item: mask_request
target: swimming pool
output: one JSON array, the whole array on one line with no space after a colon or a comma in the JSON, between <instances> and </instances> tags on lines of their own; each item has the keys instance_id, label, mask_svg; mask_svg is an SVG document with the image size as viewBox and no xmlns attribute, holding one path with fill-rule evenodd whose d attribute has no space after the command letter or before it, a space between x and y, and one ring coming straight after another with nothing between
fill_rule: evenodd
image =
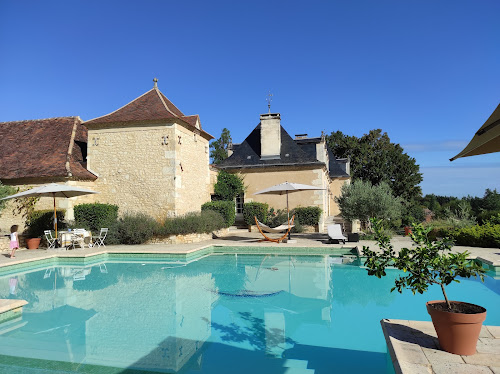
<instances>
[{"instance_id":1,"label":"swimming pool","mask_svg":"<svg viewBox=\"0 0 500 374\"><path fill-rule=\"evenodd\" d=\"M188 260L174 256L141 257L105 256L86 263L74 259L29 269L19 268L16 273L0 273L0 298L19 298L30 302L24 307L22 318L0 324L0 372L25 372L30 368L50 368L50 372L124 373L122 369L188 373L362 373L392 373L392 368L379 321L383 318L419 320L430 320L425 309L425 300L442 298L439 288L435 287L424 295L389 293L396 271L381 279L369 277L359 263L343 263L339 257L322 254L315 256L294 255L228 254L213 254ZM500 281L488 277L484 285L475 280L462 280L461 284L448 286L449 297L482 305L489 311L485 324L500 325Z\"/></svg>"}]
</instances>

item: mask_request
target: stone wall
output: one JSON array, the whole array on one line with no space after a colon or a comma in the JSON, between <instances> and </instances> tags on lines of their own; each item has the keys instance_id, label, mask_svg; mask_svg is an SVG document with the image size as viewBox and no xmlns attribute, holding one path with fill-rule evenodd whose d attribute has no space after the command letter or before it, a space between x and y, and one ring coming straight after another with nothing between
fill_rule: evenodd
<instances>
[{"instance_id":1,"label":"stone wall","mask_svg":"<svg viewBox=\"0 0 500 374\"><path fill-rule=\"evenodd\" d=\"M216 237L222 237L228 235L228 229L226 228L217 231L213 233L203 233L199 234L197 233L182 235L172 235L168 237L164 238L154 238L148 241L146 244L177 244L196 243L204 241L211 240L215 234Z\"/></svg>"},{"instance_id":2,"label":"stone wall","mask_svg":"<svg viewBox=\"0 0 500 374\"><path fill-rule=\"evenodd\" d=\"M192 211L200 211L202 203L210 200L210 181L208 143L207 139L177 123L156 124L113 127L89 128L87 164L89 169L99 177L95 182L96 190L101 193L95 197L95 202L104 202L118 205L120 214L128 212L142 212L158 219L174 216Z\"/></svg>"},{"instance_id":3,"label":"stone wall","mask_svg":"<svg viewBox=\"0 0 500 374\"><path fill-rule=\"evenodd\" d=\"M335 197L341 196L340 195L342 186L347 183L348 185L350 182L350 178L335 178L337 179L333 179L330 183L330 215L333 216L337 216L340 214L340 210L338 205L335 201Z\"/></svg>"},{"instance_id":4,"label":"stone wall","mask_svg":"<svg viewBox=\"0 0 500 374\"><path fill-rule=\"evenodd\" d=\"M271 207L278 209L286 209L286 195L270 195L266 194L254 195L255 192L286 181L303 184L316 186L324 190L319 190L295 192L288 195L289 204L289 208L292 209L296 207L317 206L321 208L323 212L320 221L320 230L322 230L325 219L330 214L329 199L329 181L325 168L317 168L311 169L295 167L271 167L267 168L243 169L239 171L243 178L246 187L245 196L245 202L249 202L253 201L257 202L266 203Z\"/></svg>"},{"instance_id":5,"label":"stone wall","mask_svg":"<svg viewBox=\"0 0 500 374\"><path fill-rule=\"evenodd\" d=\"M176 170L175 179L175 211L176 215L182 215L192 211L200 212L202 204L210 200L210 192L211 184L209 164L209 144L208 140L199 134L199 131L192 131L179 124L175 124L175 131L176 146L175 155Z\"/></svg>"}]
</instances>

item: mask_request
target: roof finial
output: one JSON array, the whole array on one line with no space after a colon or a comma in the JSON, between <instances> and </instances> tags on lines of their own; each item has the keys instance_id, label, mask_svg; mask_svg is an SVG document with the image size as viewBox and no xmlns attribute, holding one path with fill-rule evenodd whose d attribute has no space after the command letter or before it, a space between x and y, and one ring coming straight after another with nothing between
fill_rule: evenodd
<instances>
[{"instance_id":1,"label":"roof finial","mask_svg":"<svg viewBox=\"0 0 500 374\"><path fill-rule=\"evenodd\" d=\"M267 96L266 100L268 103L268 113L271 113L270 109L271 107L272 96L273 96L269 90L268 96L267 94L268 98Z\"/></svg>"},{"instance_id":2,"label":"roof finial","mask_svg":"<svg viewBox=\"0 0 500 374\"><path fill-rule=\"evenodd\" d=\"M156 89L159 87L157 85L158 79L156 78L153 79L154 84L154 88Z\"/></svg>"}]
</instances>

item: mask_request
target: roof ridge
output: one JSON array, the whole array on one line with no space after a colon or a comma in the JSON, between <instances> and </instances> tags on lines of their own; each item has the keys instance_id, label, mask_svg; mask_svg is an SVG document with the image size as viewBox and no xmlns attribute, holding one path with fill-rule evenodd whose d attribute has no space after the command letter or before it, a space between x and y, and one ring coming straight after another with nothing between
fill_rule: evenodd
<instances>
[{"instance_id":1,"label":"roof ridge","mask_svg":"<svg viewBox=\"0 0 500 374\"><path fill-rule=\"evenodd\" d=\"M183 115L181 116L185 116L185 115L173 102L169 99L157 88L158 92L166 98L164 99L167 99L170 104L172 104L173 107ZM179 117L178 114L177 117Z\"/></svg>"},{"instance_id":2,"label":"roof ridge","mask_svg":"<svg viewBox=\"0 0 500 374\"><path fill-rule=\"evenodd\" d=\"M63 116L59 117L53 117L38 119L32 119L13 121L8 121L0 122L0 124L15 123L20 123L38 121L43 121L61 119L75 119L75 120L80 117L78 116Z\"/></svg>"},{"instance_id":3,"label":"roof ridge","mask_svg":"<svg viewBox=\"0 0 500 374\"><path fill-rule=\"evenodd\" d=\"M131 101L119 108L114 111L107 114L84 121L84 123L89 122L102 118L109 116L112 114L117 112L135 101L136 101L149 93L153 90L155 89L153 87L152 89L148 91Z\"/></svg>"},{"instance_id":4,"label":"roof ridge","mask_svg":"<svg viewBox=\"0 0 500 374\"><path fill-rule=\"evenodd\" d=\"M164 100L160 94L160 92L158 88L156 87L152 88L155 90L157 94L164 106L167 111L176 117L179 118L179 116L177 115L172 111L168 107Z\"/></svg>"}]
</instances>

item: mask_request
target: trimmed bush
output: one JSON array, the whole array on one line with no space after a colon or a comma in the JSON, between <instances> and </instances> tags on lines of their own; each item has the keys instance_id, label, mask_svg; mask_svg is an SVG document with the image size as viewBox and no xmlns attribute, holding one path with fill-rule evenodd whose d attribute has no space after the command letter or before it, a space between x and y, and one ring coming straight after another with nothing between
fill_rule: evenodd
<instances>
[{"instance_id":1,"label":"trimmed bush","mask_svg":"<svg viewBox=\"0 0 500 374\"><path fill-rule=\"evenodd\" d=\"M142 213L135 213L133 214L126 214L121 218L119 219L117 227L118 235L121 244L141 244L152 238L154 234L158 231L158 222L151 217Z\"/></svg>"},{"instance_id":2,"label":"trimmed bush","mask_svg":"<svg viewBox=\"0 0 500 374\"><path fill-rule=\"evenodd\" d=\"M316 206L310 206L308 207L298 207L294 209L295 215L295 220L299 222L303 225L313 226L319 224L320 216L321 218L322 209Z\"/></svg>"},{"instance_id":3,"label":"trimmed bush","mask_svg":"<svg viewBox=\"0 0 500 374\"><path fill-rule=\"evenodd\" d=\"M44 230L53 230L54 226L53 220L54 216L54 210L38 210L31 213L26 222L27 229L23 233L23 235L30 238L44 237ZM65 215L65 211L56 211L56 214L58 222L58 230L62 230L66 228Z\"/></svg>"},{"instance_id":4,"label":"trimmed bush","mask_svg":"<svg viewBox=\"0 0 500 374\"><path fill-rule=\"evenodd\" d=\"M450 238L455 241L456 245L479 247L500 248L500 224L495 225L488 223L482 226L478 225L463 228L455 230L449 233Z\"/></svg>"},{"instance_id":5,"label":"trimmed bush","mask_svg":"<svg viewBox=\"0 0 500 374\"><path fill-rule=\"evenodd\" d=\"M84 227L95 233L99 233L100 229L104 227L110 227L114 226L118 218L118 206L110 204L95 203L93 204L81 204L74 207L75 225L79 227Z\"/></svg>"},{"instance_id":6,"label":"trimmed bush","mask_svg":"<svg viewBox=\"0 0 500 374\"><path fill-rule=\"evenodd\" d=\"M218 212L223 218L225 223L225 228L233 225L235 221L235 203L232 201L214 201L212 202L208 202L202 205L201 210L204 211L210 210Z\"/></svg>"},{"instance_id":7,"label":"trimmed bush","mask_svg":"<svg viewBox=\"0 0 500 374\"><path fill-rule=\"evenodd\" d=\"M182 235L194 233L209 233L225 227L225 223L221 214L216 211L210 210L206 210L199 213L189 213L183 216L179 217L166 219L165 221L159 230L158 235L163 236L178 235Z\"/></svg>"},{"instance_id":8,"label":"trimmed bush","mask_svg":"<svg viewBox=\"0 0 500 374\"><path fill-rule=\"evenodd\" d=\"M268 204L255 202L251 202L249 203L244 203L243 208L243 212L244 222L248 225L254 225L255 223L254 217L256 217L260 222L265 223L267 222Z\"/></svg>"}]
</instances>

